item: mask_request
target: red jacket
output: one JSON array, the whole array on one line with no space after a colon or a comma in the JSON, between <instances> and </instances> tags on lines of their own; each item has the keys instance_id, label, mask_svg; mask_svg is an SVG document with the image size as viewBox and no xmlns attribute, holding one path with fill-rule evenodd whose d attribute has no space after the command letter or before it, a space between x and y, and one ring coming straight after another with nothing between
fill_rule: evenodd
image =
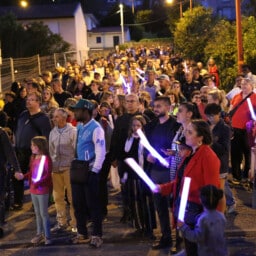
<instances>
[{"instance_id":1,"label":"red jacket","mask_svg":"<svg viewBox=\"0 0 256 256\"><path fill-rule=\"evenodd\" d=\"M191 180L189 192L188 201L196 203L201 205L200 198L200 189L204 186L210 184L214 185L219 188L220 178L219 179L220 168L220 162L217 156L213 151L208 145L202 145L196 152L189 162L184 171L183 177L191 177ZM176 189L177 175L176 179L172 182L160 185L161 189L161 194L166 195L173 193L175 198L177 195L175 189ZM182 186L181 188L180 194L182 191Z\"/></svg>"},{"instance_id":2,"label":"red jacket","mask_svg":"<svg viewBox=\"0 0 256 256\"><path fill-rule=\"evenodd\" d=\"M51 176L52 168L52 162L50 157L48 155L46 158L44 165L44 167L41 179L37 182L34 182L32 178L32 177L36 177L37 174L40 161L40 159L35 159L35 158L32 154L30 162L30 172L23 176L26 177L29 179L30 187L30 193L39 195L40 194L47 194L51 192L52 186L52 180Z\"/></svg>"}]
</instances>

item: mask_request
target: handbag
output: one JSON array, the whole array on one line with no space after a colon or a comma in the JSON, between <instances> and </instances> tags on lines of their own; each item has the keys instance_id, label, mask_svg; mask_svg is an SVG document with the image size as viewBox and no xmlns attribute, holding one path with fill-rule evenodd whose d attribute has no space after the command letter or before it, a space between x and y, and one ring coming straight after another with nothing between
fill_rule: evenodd
<instances>
[{"instance_id":1,"label":"handbag","mask_svg":"<svg viewBox=\"0 0 256 256\"><path fill-rule=\"evenodd\" d=\"M76 159L77 157L77 149L78 131L77 134L76 145L75 154L75 160L74 158L71 162L70 171L70 179L71 183L76 184L83 184L88 182L89 170L89 161L81 160Z\"/></svg>"},{"instance_id":2,"label":"handbag","mask_svg":"<svg viewBox=\"0 0 256 256\"><path fill-rule=\"evenodd\" d=\"M73 161L72 159L70 170L70 179L71 183L81 184L82 183L86 183L88 182L89 170L89 161L80 160L76 159L74 159Z\"/></svg>"}]
</instances>

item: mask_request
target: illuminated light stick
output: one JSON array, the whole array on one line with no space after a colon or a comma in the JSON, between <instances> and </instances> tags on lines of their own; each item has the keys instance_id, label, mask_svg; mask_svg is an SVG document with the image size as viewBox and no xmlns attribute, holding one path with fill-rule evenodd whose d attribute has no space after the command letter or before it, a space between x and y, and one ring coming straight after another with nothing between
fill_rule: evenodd
<instances>
[{"instance_id":1,"label":"illuminated light stick","mask_svg":"<svg viewBox=\"0 0 256 256\"><path fill-rule=\"evenodd\" d=\"M141 178L149 187L152 191L155 191L157 189L157 185L154 183L153 182L139 165L133 158L126 158L125 161Z\"/></svg>"},{"instance_id":2,"label":"illuminated light stick","mask_svg":"<svg viewBox=\"0 0 256 256\"><path fill-rule=\"evenodd\" d=\"M252 103L250 98L247 98L247 102L251 115L252 119L255 121L256 121L256 117L253 107Z\"/></svg>"},{"instance_id":3,"label":"illuminated light stick","mask_svg":"<svg viewBox=\"0 0 256 256\"><path fill-rule=\"evenodd\" d=\"M179 209L178 218L180 221L184 222L184 219L185 213L188 197L190 185L191 179L190 177L185 177L182 191L181 200Z\"/></svg>"},{"instance_id":4,"label":"illuminated light stick","mask_svg":"<svg viewBox=\"0 0 256 256\"><path fill-rule=\"evenodd\" d=\"M113 130L114 128L114 124L113 119L111 114L108 115L108 116L110 124L110 126Z\"/></svg>"},{"instance_id":5,"label":"illuminated light stick","mask_svg":"<svg viewBox=\"0 0 256 256\"><path fill-rule=\"evenodd\" d=\"M188 70L188 69L186 61L184 62L185 72L186 73L190 72Z\"/></svg>"},{"instance_id":6,"label":"illuminated light stick","mask_svg":"<svg viewBox=\"0 0 256 256\"><path fill-rule=\"evenodd\" d=\"M129 84L127 84L123 76L120 74L120 79L121 77L122 82L127 90L127 93L130 94L131 93L131 89Z\"/></svg>"},{"instance_id":7,"label":"illuminated light stick","mask_svg":"<svg viewBox=\"0 0 256 256\"><path fill-rule=\"evenodd\" d=\"M139 74L143 74L146 73L142 70L138 68L136 68L136 70Z\"/></svg>"},{"instance_id":8,"label":"illuminated light stick","mask_svg":"<svg viewBox=\"0 0 256 256\"><path fill-rule=\"evenodd\" d=\"M145 80L146 79L139 74L136 74L144 83Z\"/></svg>"},{"instance_id":9,"label":"illuminated light stick","mask_svg":"<svg viewBox=\"0 0 256 256\"><path fill-rule=\"evenodd\" d=\"M45 154L44 156L43 154L42 157L41 157L38 169L36 178L32 178L33 182L37 182L41 179L43 172L45 162L46 158Z\"/></svg>"},{"instance_id":10,"label":"illuminated light stick","mask_svg":"<svg viewBox=\"0 0 256 256\"><path fill-rule=\"evenodd\" d=\"M138 128L137 133L139 135L141 144L150 152L152 156L159 160L160 163L164 166L168 168L169 167L169 163L151 146L146 137L140 128L139 130Z\"/></svg>"}]
</instances>

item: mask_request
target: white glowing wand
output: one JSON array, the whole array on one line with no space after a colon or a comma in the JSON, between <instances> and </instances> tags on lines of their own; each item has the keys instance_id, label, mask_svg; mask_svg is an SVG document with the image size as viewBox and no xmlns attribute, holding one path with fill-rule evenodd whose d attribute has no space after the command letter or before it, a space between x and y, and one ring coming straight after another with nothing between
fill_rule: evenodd
<instances>
[{"instance_id":1,"label":"white glowing wand","mask_svg":"<svg viewBox=\"0 0 256 256\"><path fill-rule=\"evenodd\" d=\"M37 182L41 179L43 172L45 162L46 158L45 154L44 156L43 154L42 157L41 157L37 173L36 178L32 178L33 182Z\"/></svg>"},{"instance_id":2,"label":"white glowing wand","mask_svg":"<svg viewBox=\"0 0 256 256\"><path fill-rule=\"evenodd\" d=\"M144 171L139 165L133 158L126 158L125 161L140 177L149 187L152 191L155 191L157 189L157 185L153 183L153 182Z\"/></svg>"},{"instance_id":3,"label":"white glowing wand","mask_svg":"<svg viewBox=\"0 0 256 256\"><path fill-rule=\"evenodd\" d=\"M151 146L146 137L140 128L139 130L138 128L137 133L139 135L141 144L150 152L152 156L159 160L160 163L164 166L168 168L169 167L169 163L167 162L165 158L164 158Z\"/></svg>"},{"instance_id":4,"label":"white glowing wand","mask_svg":"<svg viewBox=\"0 0 256 256\"><path fill-rule=\"evenodd\" d=\"M178 218L180 221L184 222L184 219L185 213L188 197L190 185L191 179L190 177L186 177L185 176L184 181L182 192L180 205L179 209Z\"/></svg>"},{"instance_id":5,"label":"white glowing wand","mask_svg":"<svg viewBox=\"0 0 256 256\"><path fill-rule=\"evenodd\" d=\"M131 92L130 84L126 82L124 77L120 74L120 78L121 78L123 84L127 90L127 93L130 94Z\"/></svg>"},{"instance_id":6,"label":"white glowing wand","mask_svg":"<svg viewBox=\"0 0 256 256\"><path fill-rule=\"evenodd\" d=\"M247 102L251 115L252 119L255 121L256 121L256 117L253 107L252 103L250 98L247 98Z\"/></svg>"}]
</instances>

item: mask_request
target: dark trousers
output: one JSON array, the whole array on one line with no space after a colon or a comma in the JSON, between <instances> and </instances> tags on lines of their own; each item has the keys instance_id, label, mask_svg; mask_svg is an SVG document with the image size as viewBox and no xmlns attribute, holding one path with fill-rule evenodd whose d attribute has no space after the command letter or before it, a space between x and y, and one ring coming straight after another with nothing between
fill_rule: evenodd
<instances>
[{"instance_id":1,"label":"dark trousers","mask_svg":"<svg viewBox=\"0 0 256 256\"><path fill-rule=\"evenodd\" d=\"M247 133L245 129L238 129L234 128L234 136L232 140L231 141L231 157L232 173L233 177L239 180L243 177L244 178L248 178L248 172L250 168L251 154L248 139ZM243 156L245 161L243 175L242 174L240 165L241 165L243 158Z\"/></svg>"},{"instance_id":2,"label":"dark trousers","mask_svg":"<svg viewBox=\"0 0 256 256\"><path fill-rule=\"evenodd\" d=\"M103 163L102 168L100 172L100 184L99 188L100 192L100 199L102 207L102 216L107 216L108 194L108 189L107 182L109 173L111 166L111 161L109 153L107 153L105 157L105 159Z\"/></svg>"},{"instance_id":3,"label":"dark trousers","mask_svg":"<svg viewBox=\"0 0 256 256\"><path fill-rule=\"evenodd\" d=\"M170 240L171 242L171 228L169 212L170 201L170 197L168 196L163 196L160 194L154 194L153 196L155 205L158 215L160 223L161 230L162 236L162 240ZM151 177L153 181L157 184L162 184L168 182L170 178L169 170L167 169L158 170L151 169Z\"/></svg>"},{"instance_id":4,"label":"dark trousers","mask_svg":"<svg viewBox=\"0 0 256 256\"><path fill-rule=\"evenodd\" d=\"M99 174L91 172L89 174L88 183L75 184L73 183L71 184L72 190L72 196L73 200L74 212L77 224L78 233L87 236L88 234L87 227L86 227L89 216L93 223L93 227L92 236L102 236L102 209L99 196Z\"/></svg>"},{"instance_id":5,"label":"dark trousers","mask_svg":"<svg viewBox=\"0 0 256 256\"><path fill-rule=\"evenodd\" d=\"M0 226L4 223L5 217L5 174L3 170L0 170Z\"/></svg>"}]
</instances>

